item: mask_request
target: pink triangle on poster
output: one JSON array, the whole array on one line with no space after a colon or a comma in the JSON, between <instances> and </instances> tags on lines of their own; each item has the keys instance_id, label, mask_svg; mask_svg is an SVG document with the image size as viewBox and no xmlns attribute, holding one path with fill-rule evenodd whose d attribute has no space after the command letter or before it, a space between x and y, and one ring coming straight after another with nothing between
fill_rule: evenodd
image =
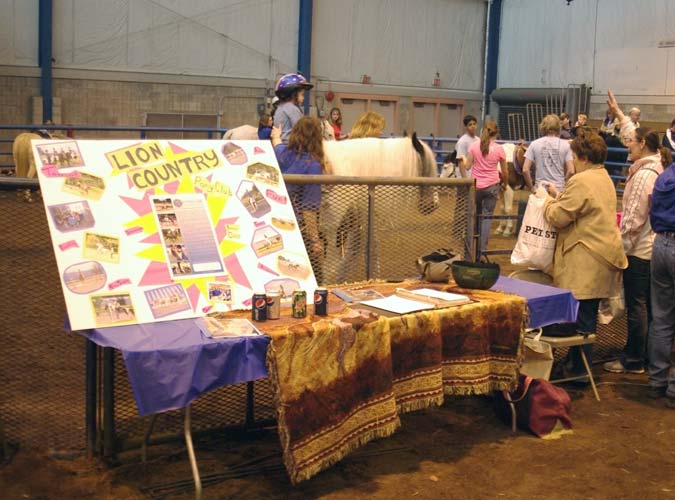
<instances>
[{"instance_id":1,"label":"pink triangle on poster","mask_svg":"<svg viewBox=\"0 0 675 500\"><path fill-rule=\"evenodd\" d=\"M141 200L123 196L120 196L120 199L126 203L138 216L141 216L150 213L152 210L149 195L154 194L154 190L147 191Z\"/></svg>"},{"instance_id":2,"label":"pink triangle on poster","mask_svg":"<svg viewBox=\"0 0 675 500\"><path fill-rule=\"evenodd\" d=\"M194 311L195 311L199 301L201 294L198 287L193 284L187 289L187 293L191 303L193 310Z\"/></svg>"},{"instance_id":3,"label":"pink triangle on poster","mask_svg":"<svg viewBox=\"0 0 675 500\"><path fill-rule=\"evenodd\" d=\"M176 194L177 191L180 184L180 181L174 181L164 185L163 188L167 193L172 194Z\"/></svg>"},{"instance_id":4,"label":"pink triangle on poster","mask_svg":"<svg viewBox=\"0 0 675 500\"><path fill-rule=\"evenodd\" d=\"M169 145L171 149L174 154L178 154L187 152L188 151L179 146L171 142L169 142Z\"/></svg>"},{"instance_id":5,"label":"pink triangle on poster","mask_svg":"<svg viewBox=\"0 0 675 500\"><path fill-rule=\"evenodd\" d=\"M224 259L224 262L229 274L231 275L235 283L246 287L251 289L252 287L248 279L246 274L243 269L236 254L232 254Z\"/></svg>"},{"instance_id":6,"label":"pink triangle on poster","mask_svg":"<svg viewBox=\"0 0 675 500\"><path fill-rule=\"evenodd\" d=\"M148 244L161 244L161 240L160 235L158 232L150 235L144 239L140 241L141 243Z\"/></svg>"},{"instance_id":7,"label":"pink triangle on poster","mask_svg":"<svg viewBox=\"0 0 675 500\"><path fill-rule=\"evenodd\" d=\"M261 154L265 154L265 151L261 148L255 145L253 153L255 155Z\"/></svg>"},{"instance_id":8,"label":"pink triangle on poster","mask_svg":"<svg viewBox=\"0 0 675 500\"><path fill-rule=\"evenodd\" d=\"M169 283L172 281L166 264L161 262L156 262L152 261L148 266L143 276L137 286L161 285Z\"/></svg>"}]
</instances>

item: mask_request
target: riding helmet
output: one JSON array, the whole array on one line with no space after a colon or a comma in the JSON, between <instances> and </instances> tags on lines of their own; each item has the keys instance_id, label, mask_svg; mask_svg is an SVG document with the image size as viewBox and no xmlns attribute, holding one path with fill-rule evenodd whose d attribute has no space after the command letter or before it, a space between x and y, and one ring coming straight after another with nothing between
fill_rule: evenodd
<instances>
[{"instance_id":1,"label":"riding helmet","mask_svg":"<svg viewBox=\"0 0 675 500\"><path fill-rule=\"evenodd\" d=\"M275 95L281 99L287 98L293 94L296 91L300 89L310 89L314 86L307 81L304 76L296 73L290 73L280 77L275 86Z\"/></svg>"}]
</instances>

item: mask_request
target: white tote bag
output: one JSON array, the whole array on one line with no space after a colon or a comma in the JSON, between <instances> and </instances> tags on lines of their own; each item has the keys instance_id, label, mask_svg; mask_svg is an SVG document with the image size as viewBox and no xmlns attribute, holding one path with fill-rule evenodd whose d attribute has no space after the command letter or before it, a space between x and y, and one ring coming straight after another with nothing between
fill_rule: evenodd
<instances>
[{"instance_id":1,"label":"white tote bag","mask_svg":"<svg viewBox=\"0 0 675 500\"><path fill-rule=\"evenodd\" d=\"M523 351L523 361L520 369L520 373L536 378L541 378L549 380L554 361L552 346L549 344L540 340L543 329L539 328L528 333L524 338Z\"/></svg>"},{"instance_id":2,"label":"white tote bag","mask_svg":"<svg viewBox=\"0 0 675 500\"><path fill-rule=\"evenodd\" d=\"M529 197L516 245L511 255L511 264L520 265L539 270L546 271L552 264L555 248L557 232L544 218L544 203L547 196L539 197L532 193Z\"/></svg>"}]
</instances>

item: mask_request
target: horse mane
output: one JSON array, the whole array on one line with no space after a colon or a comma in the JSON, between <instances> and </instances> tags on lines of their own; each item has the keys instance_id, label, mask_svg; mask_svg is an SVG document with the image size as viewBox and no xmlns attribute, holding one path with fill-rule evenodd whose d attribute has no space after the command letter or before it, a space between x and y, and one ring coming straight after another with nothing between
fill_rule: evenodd
<instances>
[{"instance_id":1,"label":"horse mane","mask_svg":"<svg viewBox=\"0 0 675 500\"><path fill-rule=\"evenodd\" d=\"M418 154L410 138L361 138L341 141L324 141L324 151L327 159L332 165L334 175L345 176L411 177L436 177L436 167L435 158L430 148L424 142L419 142L423 151L423 155Z\"/></svg>"}]
</instances>

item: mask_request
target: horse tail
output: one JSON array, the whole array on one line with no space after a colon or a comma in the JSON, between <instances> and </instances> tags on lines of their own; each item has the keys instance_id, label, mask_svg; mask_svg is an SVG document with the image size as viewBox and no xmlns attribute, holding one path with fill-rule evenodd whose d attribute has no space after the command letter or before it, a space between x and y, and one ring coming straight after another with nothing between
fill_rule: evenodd
<instances>
[{"instance_id":1,"label":"horse tail","mask_svg":"<svg viewBox=\"0 0 675 500\"><path fill-rule=\"evenodd\" d=\"M418 138L416 132L413 132L411 139L413 147L418 154L421 167L418 171L424 177L431 177L435 176L437 169L435 159L432 151L421 142ZM435 211L438 207L438 195L435 189L428 186L420 187L420 192L418 200L418 209L423 215L428 215Z\"/></svg>"}]
</instances>

